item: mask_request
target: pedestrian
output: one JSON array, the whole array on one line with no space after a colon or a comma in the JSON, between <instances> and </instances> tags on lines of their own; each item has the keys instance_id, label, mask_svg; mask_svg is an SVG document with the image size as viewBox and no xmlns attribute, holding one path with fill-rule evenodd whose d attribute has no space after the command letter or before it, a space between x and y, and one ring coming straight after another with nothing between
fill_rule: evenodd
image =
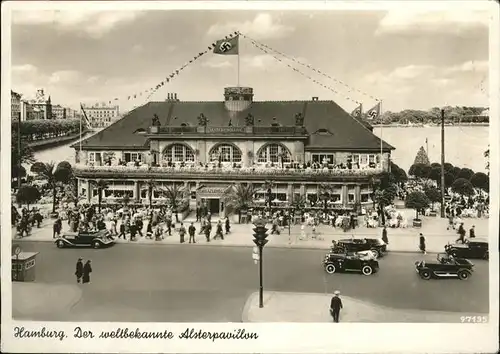
<instances>
[{"instance_id":1,"label":"pedestrian","mask_svg":"<svg viewBox=\"0 0 500 354\"><path fill-rule=\"evenodd\" d=\"M116 236L118 234L116 229L116 220L113 218L112 217L110 224L110 231L111 235L115 235Z\"/></svg>"},{"instance_id":2,"label":"pedestrian","mask_svg":"<svg viewBox=\"0 0 500 354\"><path fill-rule=\"evenodd\" d=\"M426 249L425 238L421 232L419 235L419 245L420 251L424 254L426 254Z\"/></svg>"},{"instance_id":3,"label":"pedestrian","mask_svg":"<svg viewBox=\"0 0 500 354\"><path fill-rule=\"evenodd\" d=\"M469 237L471 238L475 238L475 225L472 225L471 229L469 231Z\"/></svg>"},{"instance_id":4,"label":"pedestrian","mask_svg":"<svg viewBox=\"0 0 500 354\"><path fill-rule=\"evenodd\" d=\"M463 244L465 242L465 238L466 232L464 227L464 223L462 222L459 227L458 231L459 237L456 241L457 242L459 242Z\"/></svg>"},{"instance_id":5,"label":"pedestrian","mask_svg":"<svg viewBox=\"0 0 500 354\"><path fill-rule=\"evenodd\" d=\"M184 238L186 231L186 230L182 222L180 224L179 233L180 239L180 243L184 243L185 242Z\"/></svg>"},{"instance_id":6,"label":"pedestrian","mask_svg":"<svg viewBox=\"0 0 500 354\"><path fill-rule=\"evenodd\" d=\"M92 260L87 260L84 266L83 267L83 276L82 278L83 284L88 283L90 283L90 273L92 272L91 261Z\"/></svg>"},{"instance_id":7,"label":"pedestrian","mask_svg":"<svg viewBox=\"0 0 500 354\"><path fill-rule=\"evenodd\" d=\"M170 216L167 216L166 220L166 224L168 235L171 236L172 226L172 220Z\"/></svg>"},{"instance_id":8,"label":"pedestrian","mask_svg":"<svg viewBox=\"0 0 500 354\"><path fill-rule=\"evenodd\" d=\"M59 216L54 222L53 227L53 238L56 238L56 234L58 238L60 235L62 227L62 222Z\"/></svg>"},{"instance_id":9,"label":"pedestrian","mask_svg":"<svg viewBox=\"0 0 500 354\"><path fill-rule=\"evenodd\" d=\"M210 236L211 228L211 224L207 222L207 223L204 228L204 231L207 243L208 242L210 242Z\"/></svg>"},{"instance_id":10,"label":"pedestrian","mask_svg":"<svg viewBox=\"0 0 500 354\"><path fill-rule=\"evenodd\" d=\"M118 238L121 238L123 235L123 239L126 240L125 227L125 223L122 221L120 224L120 232L118 236Z\"/></svg>"},{"instance_id":11,"label":"pedestrian","mask_svg":"<svg viewBox=\"0 0 500 354\"><path fill-rule=\"evenodd\" d=\"M84 260L80 257L77 262L76 264L76 268L75 275L77 279L77 283L80 283L82 279L84 266L82 260Z\"/></svg>"},{"instance_id":12,"label":"pedestrian","mask_svg":"<svg viewBox=\"0 0 500 354\"><path fill-rule=\"evenodd\" d=\"M222 224L220 220L219 220L216 227L216 231L215 235L213 239L215 239L219 238L223 240L224 240Z\"/></svg>"},{"instance_id":13,"label":"pedestrian","mask_svg":"<svg viewBox=\"0 0 500 354\"><path fill-rule=\"evenodd\" d=\"M188 229L189 237L189 243L196 243L195 239L195 235L196 229L193 222L192 221Z\"/></svg>"},{"instance_id":14,"label":"pedestrian","mask_svg":"<svg viewBox=\"0 0 500 354\"><path fill-rule=\"evenodd\" d=\"M388 233L385 225L382 232L382 239L384 243L389 244L388 235Z\"/></svg>"},{"instance_id":15,"label":"pedestrian","mask_svg":"<svg viewBox=\"0 0 500 354\"><path fill-rule=\"evenodd\" d=\"M229 234L230 230L230 224L229 217L226 216L225 223L225 228L226 234Z\"/></svg>"},{"instance_id":16,"label":"pedestrian","mask_svg":"<svg viewBox=\"0 0 500 354\"><path fill-rule=\"evenodd\" d=\"M336 290L334 293L334 295L331 300L330 309L330 313L333 318L333 322L338 323L339 321L340 310L343 309L343 305L341 300L339 296L340 295L340 291Z\"/></svg>"},{"instance_id":17,"label":"pedestrian","mask_svg":"<svg viewBox=\"0 0 500 354\"><path fill-rule=\"evenodd\" d=\"M153 239L153 234L152 223L150 222L148 222L146 233L146 238Z\"/></svg>"},{"instance_id":18,"label":"pedestrian","mask_svg":"<svg viewBox=\"0 0 500 354\"><path fill-rule=\"evenodd\" d=\"M137 233L141 236L139 237L143 237L142 228L143 230L143 221L141 217L138 217L136 221L136 227Z\"/></svg>"},{"instance_id":19,"label":"pedestrian","mask_svg":"<svg viewBox=\"0 0 500 354\"><path fill-rule=\"evenodd\" d=\"M135 241L136 239L137 227L135 223L135 221L132 221L129 228L130 232L130 239L131 241Z\"/></svg>"}]
</instances>

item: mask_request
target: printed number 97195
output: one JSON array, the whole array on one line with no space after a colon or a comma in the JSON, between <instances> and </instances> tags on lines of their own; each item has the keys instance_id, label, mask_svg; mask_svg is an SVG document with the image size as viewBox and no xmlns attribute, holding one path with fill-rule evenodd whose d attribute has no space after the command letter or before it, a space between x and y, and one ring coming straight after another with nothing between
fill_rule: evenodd
<instances>
[{"instance_id":1,"label":"printed number 97195","mask_svg":"<svg viewBox=\"0 0 500 354\"><path fill-rule=\"evenodd\" d=\"M488 317L486 316L461 316L460 319L461 323L487 323L488 321Z\"/></svg>"}]
</instances>

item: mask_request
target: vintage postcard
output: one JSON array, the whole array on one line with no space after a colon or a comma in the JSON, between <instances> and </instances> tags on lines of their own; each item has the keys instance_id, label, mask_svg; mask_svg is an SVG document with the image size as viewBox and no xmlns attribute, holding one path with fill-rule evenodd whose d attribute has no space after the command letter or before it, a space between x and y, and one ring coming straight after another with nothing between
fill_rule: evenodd
<instances>
[{"instance_id":1,"label":"vintage postcard","mask_svg":"<svg viewBox=\"0 0 500 354\"><path fill-rule=\"evenodd\" d=\"M1 350L7 352L323 353L473 353L498 351L499 99L499 5L489 1L345 2L338 1L200 2L28 2L2 3L1 238L2 319Z\"/></svg>"}]
</instances>

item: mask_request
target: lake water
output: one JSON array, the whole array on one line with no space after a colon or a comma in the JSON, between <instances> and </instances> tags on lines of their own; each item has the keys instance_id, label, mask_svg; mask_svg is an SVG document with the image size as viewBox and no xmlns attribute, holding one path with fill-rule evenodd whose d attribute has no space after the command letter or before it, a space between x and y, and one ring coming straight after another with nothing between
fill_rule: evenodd
<instances>
[{"instance_id":1,"label":"lake water","mask_svg":"<svg viewBox=\"0 0 500 354\"><path fill-rule=\"evenodd\" d=\"M441 151L440 136L441 132L440 127L413 127L409 128L395 127L374 127L374 133L396 148L392 154L392 160L401 167L407 171L413 163L418 150L422 146L426 149L426 138L428 141L428 154L431 162L440 162L440 155ZM488 149L489 135L489 127L481 126L446 126L445 131L445 147L446 161L456 166L470 168L474 171L485 171L486 160L483 155L484 151ZM35 152L35 159L42 162L54 161L58 162L65 160L73 164L75 157L75 151L69 146L76 142L72 142L64 145Z\"/></svg>"}]
</instances>

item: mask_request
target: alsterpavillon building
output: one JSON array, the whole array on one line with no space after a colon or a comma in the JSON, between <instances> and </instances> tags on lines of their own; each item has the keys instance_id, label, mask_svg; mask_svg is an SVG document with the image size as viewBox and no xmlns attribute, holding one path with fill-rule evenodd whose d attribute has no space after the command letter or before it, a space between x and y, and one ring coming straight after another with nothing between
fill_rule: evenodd
<instances>
[{"instance_id":1,"label":"alsterpavillon building","mask_svg":"<svg viewBox=\"0 0 500 354\"><path fill-rule=\"evenodd\" d=\"M263 187L266 181L273 181L272 193L277 205L290 205L294 199L303 196L312 201L318 200L321 184L331 185L330 205L335 208L348 208L358 203L371 203L370 177L389 168L390 154L394 148L374 135L369 125L354 118L333 101L322 101L315 97L302 101L253 101L253 89L249 87L227 87L224 92L224 100L215 102L182 102L172 95L164 102L150 102L130 112L118 121L82 142L80 153L78 144L72 145L77 151L76 175L80 194L84 194L89 201L97 201L97 191L92 182L101 179L108 181L109 188L104 191L103 200L108 202L122 198L127 193L134 202L148 203L148 181L155 180L157 185L153 194L154 204L162 203L164 197L159 186L181 185L192 209L200 202L204 201L212 213L224 215L224 196L229 187L237 183L252 184L258 191L255 196L255 203L262 202L265 194Z\"/></svg>"}]
</instances>

